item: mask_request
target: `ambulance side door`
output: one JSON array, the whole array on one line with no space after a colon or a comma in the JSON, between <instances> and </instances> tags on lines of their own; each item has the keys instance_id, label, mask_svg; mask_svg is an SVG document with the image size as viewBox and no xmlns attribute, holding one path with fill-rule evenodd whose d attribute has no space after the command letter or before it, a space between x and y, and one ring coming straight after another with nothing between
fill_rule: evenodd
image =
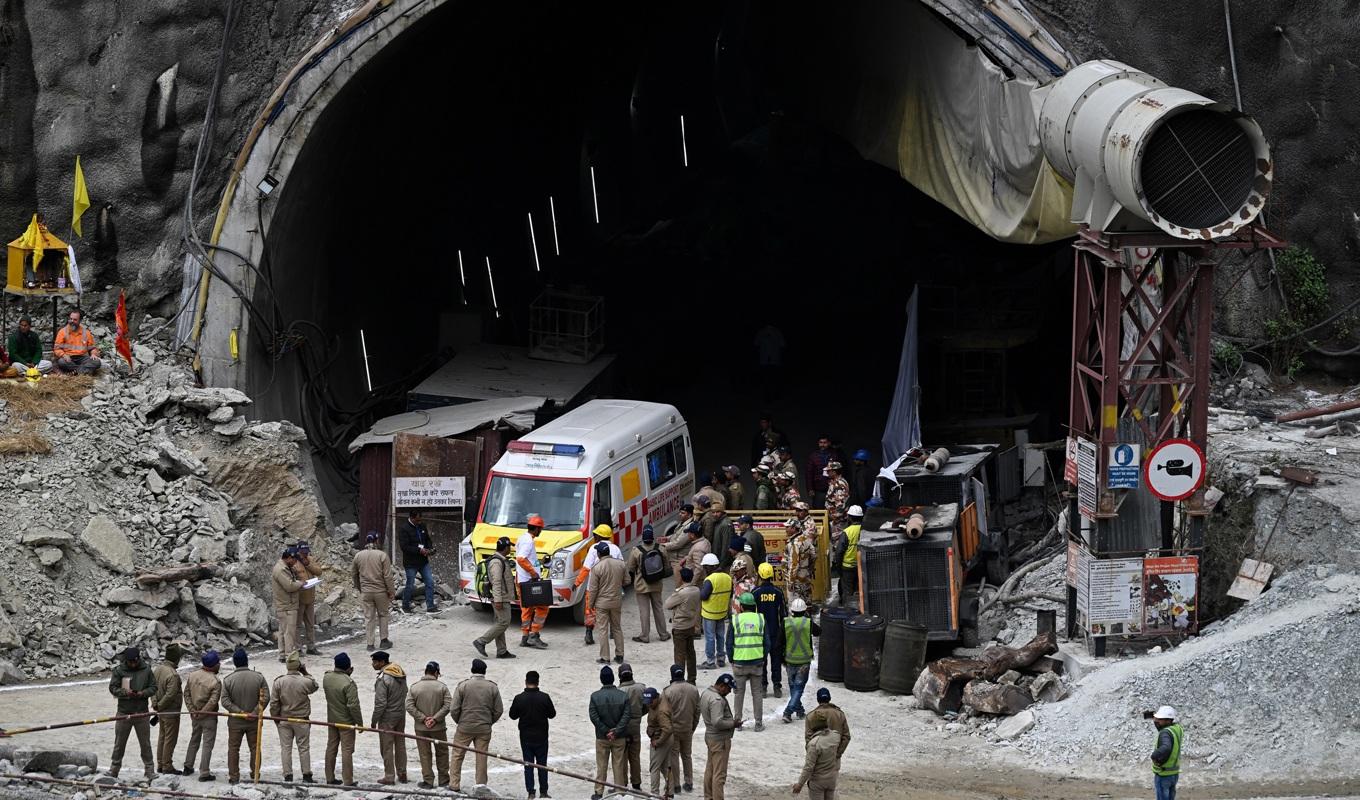
<instances>
[{"instance_id":1,"label":"ambulance side door","mask_svg":"<svg viewBox=\"0 0 1360 800\"><path fill-rule=\"evenodd\" d=\"M641 453L628 458L619 468L613 482L615 541L622 550L640 541L642 528L646 523L646 469Z\"/></svg>"}]
</instances>

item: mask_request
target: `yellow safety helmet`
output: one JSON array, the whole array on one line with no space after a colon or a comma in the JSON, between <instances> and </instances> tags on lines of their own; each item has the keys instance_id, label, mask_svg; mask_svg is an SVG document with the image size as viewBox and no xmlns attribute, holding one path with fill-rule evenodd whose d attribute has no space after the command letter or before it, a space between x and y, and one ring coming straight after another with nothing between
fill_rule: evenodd
<instances>
[{"instance_id":1,"label":"yellow safety helmet","mask_svg":"<svg viewBox=\"0 0 1360 800\"><path fill-rule=\"evenodd\" d=\"M30 383L35 383L39 381L42 375L36 367L29 367L26 372L25 375L26 380Z\"/></svg>"},{"instance_id":2,"label":"yellow safety helmet","mask_svg":"<svg viewBox=\"0 0 1360 800\"><path fill-rule=\"evenodd\" d=\"M768 579L772 578L774 574L774 570L771 564L767 563L760 563L757 570L760 579Z\"/></svg>"},{"instance_id":3,"label":"yellow safety helmet","mask_svg":"<svg viewBox=\"0 0 1360 800\"><path fill-rule=\"evenodd\" d=\"M613 535L613 530L608 524L600 524L593 529L593 535L605 539L611 539Z\"/></svg>"}]
</instances>

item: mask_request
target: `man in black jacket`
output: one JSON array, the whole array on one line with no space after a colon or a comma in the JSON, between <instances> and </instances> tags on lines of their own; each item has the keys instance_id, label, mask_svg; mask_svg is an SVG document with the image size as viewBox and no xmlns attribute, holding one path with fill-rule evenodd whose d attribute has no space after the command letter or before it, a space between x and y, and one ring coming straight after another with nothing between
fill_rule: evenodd
<instances>
[{"instance_id":1,"label":"man in black jacket","mask_svg":"<svg viewBox=\"0 0 1360 800\"><path fill-rule=\"evenodd\" d=\"M589 717L595 728L596 736L596 782L591 800L601 800L609 766L612 762L615 785L621 787L627 786L626 751L630 706L628 695L614 684L615 677L612 668L607 665L601 668L600 677L602 687L591 695L589 703Z\"/></svg>"},{"instance_id":2,"label":"man in black jacket","mask_svg":"<svg viewBox=\"0 0 1360 800\"><path fill-rule=\"evenodd\" d=\"M522 757L525 762L546 765L549 739L549 720L555 718L555 708L549 695L539 690L539 672L527 671L525 681L525 690L514 697L509 712L509 718L518 720ZM539 790L535 794L534 767L524 766L524 773L528 799L549 798L548 787L548 772L544 769L538 769Z\"/></svg>"},{"instance_id":3,"label":"man in black jacket","mask_svg":"<svg viewBox=\"0 0 1360 800\"><path fill-rule=\"evenodd\" d=\"M425 605L427 611L435 611L434 590L434 580L428 556L434 552L433 543L422 520L422 513L420 509L414 508L408 511L408 518L400 527L398 533L398 543L402 552L406 583L402 598L403 611L411 614L415 575L421 574L425 589Z\"/></svg>"}]
</instances>

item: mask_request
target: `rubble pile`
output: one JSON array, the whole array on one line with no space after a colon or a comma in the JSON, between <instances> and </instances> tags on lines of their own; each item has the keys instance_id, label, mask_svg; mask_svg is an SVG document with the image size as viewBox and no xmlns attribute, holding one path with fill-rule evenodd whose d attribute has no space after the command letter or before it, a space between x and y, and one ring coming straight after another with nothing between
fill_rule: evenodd
<instances>
[{"instance_id":1,"label":"rubble pile","mask_svg":"<svg viewBox=\"0 0 1360 800\"><path fill-rule=\"evenodd\" d=\"M326 570L317 608L320 623L354 614L347 570L350 552L342 537L330 535L301 443L305 432L288 422L249 422L245 414L252 401L238 390L194 387L192 372L165 351L140 343L135 349L136 371L113 358L75 409L27 420L10 413L0 429L35 428L53 445L47 454L0 456L0 504L9 512L0 517L0 544L10 556L0 579L0 683L102 670L125 646L142 645L154 656L171 640L222 648L272 644L269 571L283 545L305 538ZM177 568L189 568L189 576L166 581L153 574Z\"/></svg>"},{"instance_id":2,"label":"rubble pile","mask_svg":"<svg viewBox=\"0 0 1360 800\"><path fill-rule=\"evenodd\" d=\"M1200 636L1170 650L1118 661L1086 677L1066 702L1032 707L1034 729L1015 742L1017 747L1051 764L1098 764L1112 776L1121 771L1129 777L1145 774L1155 735L1143 713L1165 704L1174 705L1187 732L1183 758L1189 772L1246 780L1274 778L1283 775L1319 779L1355 774L1354 753L1360 752L1360 689L1354 677L1360 670L1360 576L1324 565L1297 569L1277 578L1267 592L1232 616L1206 627Z\"/></svg>"},{"instance_id":3,"label":"rubble pile","mask_svg":"<svg viewBox=\"0 0 1360 800\"><path fill-rule=\"evenodd\" d=\"M1056 610L1057 627L1059 631L1065 630L1066 605L1052 598L1064 597L1066 590L1065 551L1044 558L1038 567L1022 576L1011 589L1010 596L1025 600L1012 603L993 602L980 616L978 622L979 638L983 641L992 640L1007 645L1028 641L1037 634L1037 610ZM992 598L990 586L986 598Z\"/></svg>"}]
</instances>

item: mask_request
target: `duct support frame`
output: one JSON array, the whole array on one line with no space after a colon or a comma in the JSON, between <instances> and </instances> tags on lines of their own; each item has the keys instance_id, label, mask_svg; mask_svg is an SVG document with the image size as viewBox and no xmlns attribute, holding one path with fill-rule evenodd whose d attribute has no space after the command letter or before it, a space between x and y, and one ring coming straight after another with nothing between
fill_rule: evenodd
<instances>
[{"instance_id":1,"label":"duct support frame","mask_svg":"<svg viewBox=\"0 0 1360 800\"><path fill-rule=\"evenodd\" d=\"M1103 475L1110 447L1117 444L1120 419L1133 418L1150 448L1169 438L1188 438L1207 453L1214 271L1221 257L1231 250L1249 251L1284 247L1285 241L1253 223L1220 240L1206 242L1189 240L1162 233L1098 233L1083 224L1073 245L1075 261L1069 423L1069 433L1097 443L1097 476ZM1185 542L1174 541L1174 503L1163 502L1161 555L1198 553L1204 548L1206 519L1211 510L1204 505L1204 486L1181 503L1189 524ZM1114 553L1104 535L1111 521L1119 517L1118 495L1097 480L1096 511L1090 518L1090 552L1095 559L1141 554ZM1076 635L1077 605L1076 588L1067 586L1067 636ZM1163 281L1160 296L1144 288L1159 262L1151 253L1162 255ZM1080 519L1075 485L1069 496L1069 520ZM1095 656L1104 656L1106 637L1091 637L1090 648ZM1069 525L1069 538L1080 538L1080 525Z\"/></svg>"}]
</instances>

